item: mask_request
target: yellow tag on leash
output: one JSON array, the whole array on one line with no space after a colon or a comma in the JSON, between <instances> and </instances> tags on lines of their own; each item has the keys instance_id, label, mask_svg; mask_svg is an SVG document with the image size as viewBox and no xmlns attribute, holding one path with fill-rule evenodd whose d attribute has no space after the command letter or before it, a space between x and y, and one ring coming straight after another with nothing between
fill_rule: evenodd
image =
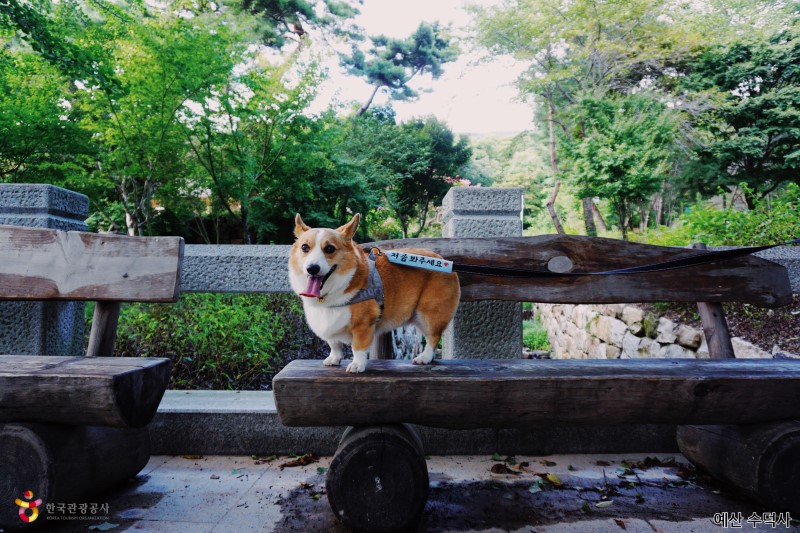
<instances>
[{"instance_id":1,"label":"yellow tag on leash","mask_svg":"<svg viewBox=\"0 0 800 533\"><path fill-rule=\"evenodd\" d=\"M439 258L420 255L399 251L388 251L382 253L387 256L389 261L396 264L447 273L452 272L453 262L448 260Z\"/></svg>"}]
</instances>

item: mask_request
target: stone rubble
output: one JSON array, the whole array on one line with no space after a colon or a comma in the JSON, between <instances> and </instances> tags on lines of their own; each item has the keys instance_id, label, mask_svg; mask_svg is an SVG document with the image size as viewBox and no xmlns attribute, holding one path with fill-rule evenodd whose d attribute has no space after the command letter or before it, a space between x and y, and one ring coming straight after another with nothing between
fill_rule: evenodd
<instances>
[{"instance_id":1,"label":"stone rubble","mask_svg":"<svg viewBox=\"0 0 800 533\"><path fill-rule=\"evenodd\" d=\"M709 354L703 330L683 324L678 324L665 317L652 316L636 305L628 304L591 305L551 304L533 304L533 310L549 333L552 359L683 358L708 359ZM736 358L794 358L799 356L783 352L777 345L770 353L741 338L733 337L732 342Z\"/></svg>"}]
</instances>

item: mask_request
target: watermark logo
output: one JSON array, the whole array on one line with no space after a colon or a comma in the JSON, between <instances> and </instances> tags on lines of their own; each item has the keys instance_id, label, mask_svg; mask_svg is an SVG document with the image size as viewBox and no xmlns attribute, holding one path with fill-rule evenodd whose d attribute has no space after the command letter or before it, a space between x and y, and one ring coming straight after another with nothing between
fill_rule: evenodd
<instances>
[{"instance_id":1,"label":"watermark logo","mask_svg":"<svg viewBox=\"0 0 800 533\"><path fill-rule=\"evenodd\" d=\"M19 498L15 499L15 503L19 508L19 516L22 521L27 523L29 522L33 522L39 517L39 508L42 504L42 500L38 498L34 500L34 493L27 489L23 494L23 499Z\"/></svg>"}]
</instances>

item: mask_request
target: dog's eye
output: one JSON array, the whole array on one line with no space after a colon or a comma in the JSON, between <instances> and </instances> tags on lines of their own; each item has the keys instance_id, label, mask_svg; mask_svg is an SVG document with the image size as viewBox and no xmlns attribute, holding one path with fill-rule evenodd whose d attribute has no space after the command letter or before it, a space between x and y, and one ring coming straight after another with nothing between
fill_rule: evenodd
<instances>
[{"instance_id":1,"label":"dog's eye","mask_svg":"<svg viewBox=\"0 0 800 533\"><path fill-rule=\"evenodd\" d=\"M333 254L336 250L336 248L332 245L326 245L323 249L324 253L329 254Z\"/></svg>"},{"instance_id":2,"label":"dog's eye","mask_svg":"<svg viewBox=\"0 0 800 533\"><path fill-rule=\"evenodd\" d=\"M310 248L308 244L303 244L301 247L301 249L304 253L308 253L310 250Z\"/></svg>"}]
</instances>

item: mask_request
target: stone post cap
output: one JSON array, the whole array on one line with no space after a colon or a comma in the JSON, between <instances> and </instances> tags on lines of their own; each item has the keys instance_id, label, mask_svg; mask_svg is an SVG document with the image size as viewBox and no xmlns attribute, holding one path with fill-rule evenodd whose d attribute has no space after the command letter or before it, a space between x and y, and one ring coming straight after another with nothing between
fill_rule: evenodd
<instances>
[{"instance_id":1,"label":"stone post cap","mask_svg":"<svg viewBox=\"0 0 800 533\"><path fill-rule=\"evenodd\" d=\"M463 215L485 215L518 216L523 208L523 192L521 188L452 187L443 199L442 207L446 214Z\"/></svg>"},{"instance_id":2,"label":"stone post cap","mask_svg":"<svg viewBox=\"0 0 800 533\"><path fill-rule=\"evenodd\" d=\"M79 193L51 185L45 184L0 184L0 223L21 226L46 227L65 230L86 230L85 220L89 211L89 200L87 196Z\"/></svg>"}]
</instances>

